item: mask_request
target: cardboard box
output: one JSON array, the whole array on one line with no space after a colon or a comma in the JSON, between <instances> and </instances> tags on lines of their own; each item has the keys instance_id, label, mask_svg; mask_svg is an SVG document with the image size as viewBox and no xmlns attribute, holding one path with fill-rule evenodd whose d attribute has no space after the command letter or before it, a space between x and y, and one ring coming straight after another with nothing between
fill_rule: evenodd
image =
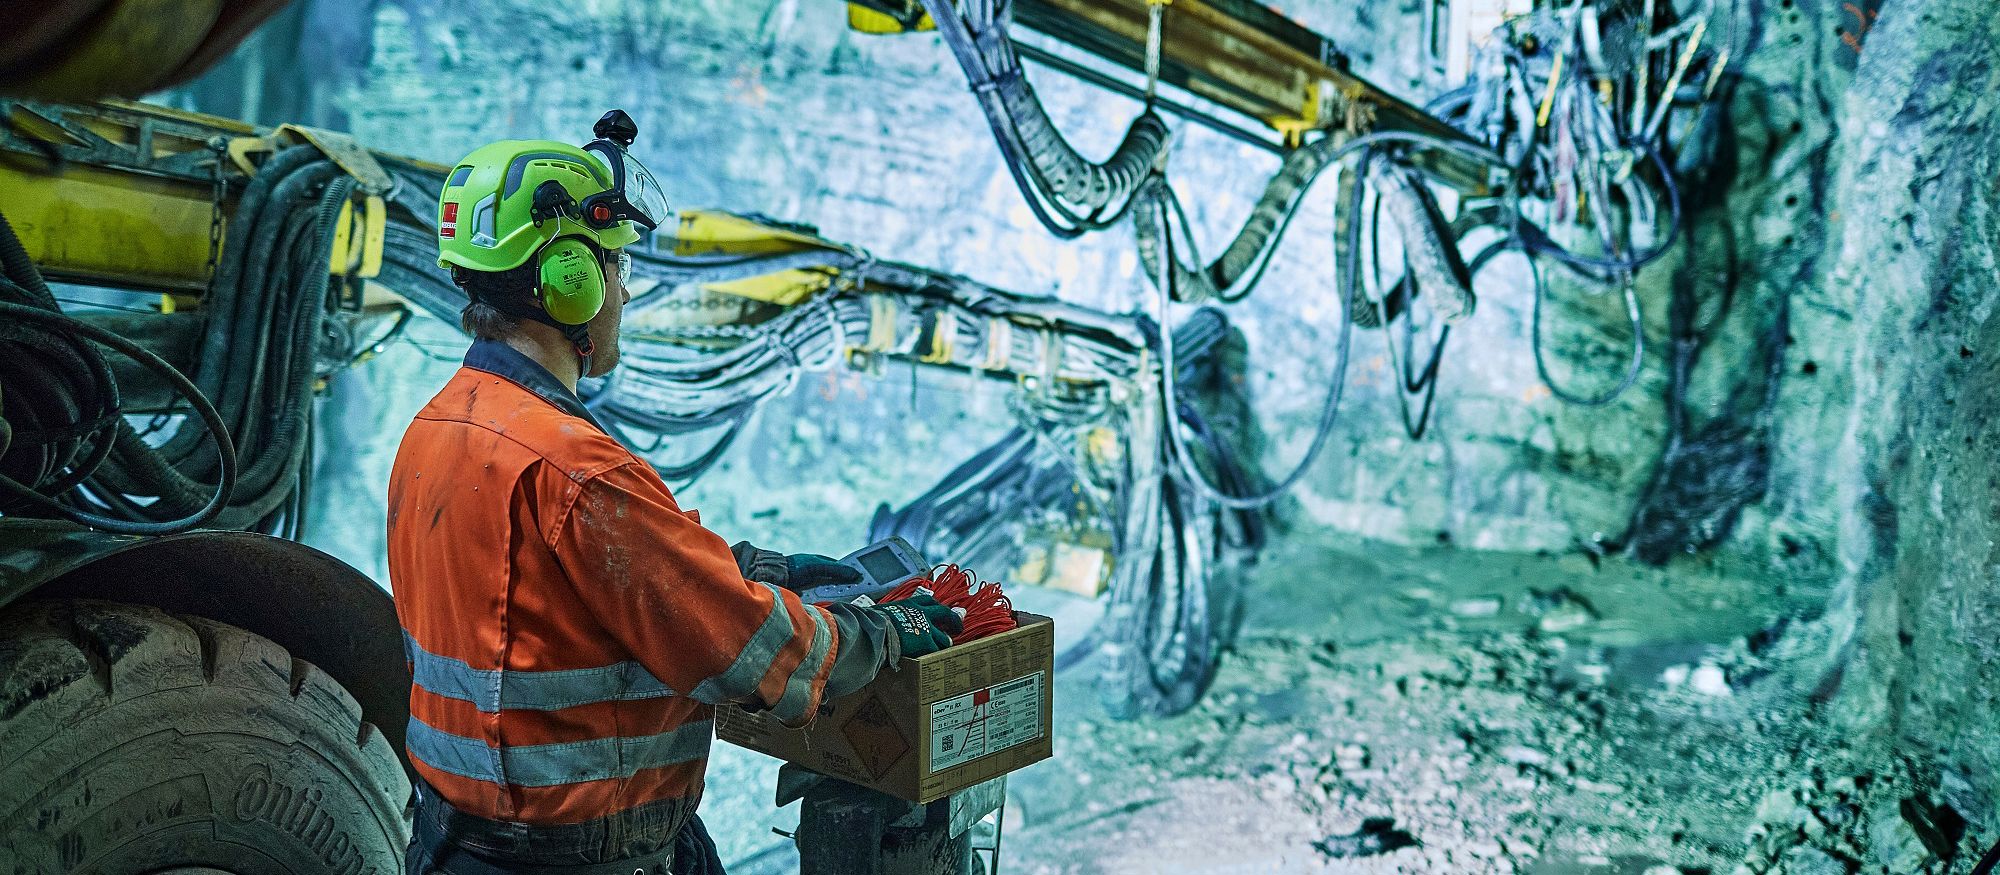
<instances>
[{"instance_id":1,"label":"cardboard box","mask_svg":"<svg viewBox=\"0 0 2000 875\"><path fill-rule=\"evenodd\" d=\"M1016 611L1017 629L916 658L906 658L802 729L788 729L767 713L726 707L717 709L717 736L724 741L755 750L846 781L924 804L1052 756L1053 622L1047 617Z\"/></svg>"}]
</instances>

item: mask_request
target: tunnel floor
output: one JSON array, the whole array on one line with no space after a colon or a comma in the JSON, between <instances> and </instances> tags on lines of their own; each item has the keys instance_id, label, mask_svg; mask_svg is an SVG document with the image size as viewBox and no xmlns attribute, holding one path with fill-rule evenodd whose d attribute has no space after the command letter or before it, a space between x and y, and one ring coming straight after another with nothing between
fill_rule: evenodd
<instances>
[{"instance_id":1,"label":"tunnel floor","mask_svg":"<svg viewBox=\"0 0 2000 875\"><path fill-rule=\"evenodd\" d=\"M1253 575L1241 628L1206 698L1184 715L1127 722L1111 720L1097 707L1090 662L1069 671L1058 681L1055 758L1011 776L1004 873L1533 873L1539 875L1722 873L1783 858L1796 871L1848 872L1838 854L1806 846L1802 832L1837 830L1858 789L1840 780L1845 752L1814 721L1810 687L1767 645L1827 598L1824 587L1763 569L1687 561L1668 572L1584 555L1526 555L1342 541L1305 545L1281 539ZM768 826L790 827L797 815L769 810L769 761L720 745L704 813L738 872L797 871L788 847L775 846Z\"/></svg>"}]
</instances>

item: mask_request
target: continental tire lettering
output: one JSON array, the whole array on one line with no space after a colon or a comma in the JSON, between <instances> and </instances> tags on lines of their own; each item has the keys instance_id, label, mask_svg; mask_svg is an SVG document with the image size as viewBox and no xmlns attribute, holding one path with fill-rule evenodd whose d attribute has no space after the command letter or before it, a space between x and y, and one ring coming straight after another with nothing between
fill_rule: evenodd
<instances>
[{"instance_id":1,"label":"continental tire lettering","mask_svg":"<svg viewBox=\"0 0 2000 875\"><path fill-rule=\"evenodd\" d=\"M234 812L238 820L247 821L254 819L267 803L271 788L268 777L263 775L253 775L239 790L235 797Z\"/></svg>"},{"instance_id":2,"label":"continental tire lettering","mask_svg":"<svg viewBox=\"0 0 2000 875\"><path fill-rule=\"evenodd\" d=\"M326 864L333 875L377 875L377 870L367 867L352 838L337 829L334 820L320 809L325 794L317 789L298 790L272 781L266 771L261 769L245 780L236 793L232 809L239 821L260 820L295 837Z\"/></svg>"}]
</instances>

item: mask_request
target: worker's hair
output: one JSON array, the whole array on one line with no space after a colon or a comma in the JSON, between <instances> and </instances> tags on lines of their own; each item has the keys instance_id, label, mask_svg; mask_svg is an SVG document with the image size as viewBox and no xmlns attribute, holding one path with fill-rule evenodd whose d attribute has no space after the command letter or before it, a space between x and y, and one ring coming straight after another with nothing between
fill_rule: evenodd
<instances>
[{"instance_id":1,"label":"worker's hair","mask_svg":"<svg viewBox=\"0 0 2000 875\"><path fill-rule=\"evenodd\" d=\"M486 301L516 300L526 305L535 294L540 280L538 262L532 258L521 265L508 270L495 272L474 271L454 266L451 271L454 282L467 293L470 301L461 312L461 327L476 339L503 340L518 329L520 318L509 314ZM616 269L611 254L589 239L577 237L596 254L607 273Z\"/></svg>"},{"instance_id":2,"label":"worker's hair","mask_svg":"<svg viewBox=\"0 0 2000 875\"><path fill-rule=\"evenodd\" d=\"M520 319L504 312L486 301L511 298L522 299L532 294L538 280L538 269L532 261L507 271L487 272L453 268L453 279L471 300L461 312L461 326L468 334L477 339L502 340L514 333L519 327Z\"/></svg>"}]
</instances>

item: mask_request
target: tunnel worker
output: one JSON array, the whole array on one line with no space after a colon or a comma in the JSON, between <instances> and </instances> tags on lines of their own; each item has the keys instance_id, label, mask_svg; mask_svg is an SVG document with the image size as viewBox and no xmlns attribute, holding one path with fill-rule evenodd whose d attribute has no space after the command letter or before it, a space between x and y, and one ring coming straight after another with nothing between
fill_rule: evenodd
<instances>
[{"instance_id":1,"label":"tunnel worker","mask_svg":"<svg viewBox=\"0 0 2000 875\"><path fill-rule=\"evenodd\" d=\"M629 117L615 109L596 126L599 139L582 148L550 141L503 141L477 149L449 172L438 209L440 260L470 297L461 322L474 339L460 370L416 417L402 440L389 485L388 564L414 682L406 748L420 780L407 873L551 872L616 875L719 872L713 844L696 816L716 705L767 710L787 724L802 725L826 702L862 686L895 659L945 647L956 618L933 601L904 606L809 605L791 590L857 578L832 559L731 546L679 506L658 474L600 426L575 392L579 377L606 375L616 364L630 245L664 213L650 176L625 151L637 132Z\"/></svg>"}]
</instances>

